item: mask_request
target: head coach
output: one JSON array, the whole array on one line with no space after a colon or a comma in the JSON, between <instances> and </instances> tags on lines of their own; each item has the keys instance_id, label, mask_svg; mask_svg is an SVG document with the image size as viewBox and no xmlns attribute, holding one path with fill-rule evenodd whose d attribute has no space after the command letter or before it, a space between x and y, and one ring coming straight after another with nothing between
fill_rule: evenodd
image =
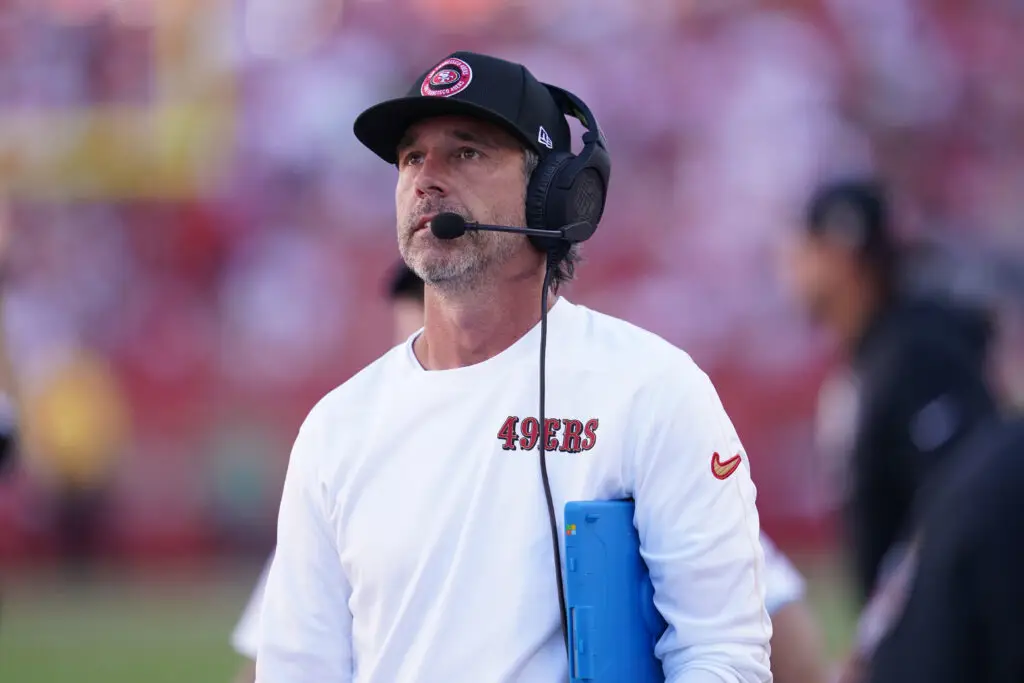
<instances>
[{"instance_id":1,"label":"head coach","mask_svg":"<svg viewBox=\"0 0 1024 683\"><path fill-rule=\"evenodd\" d=\"M321 399L300 427L290 458L279 514L277 549L268 575L257 661L258 683L435 683L441 681L556 683L568 680L561 591L562 513L566 501L633 498L642 552L654 584L656 605L669 626L655 648L670 683L768 682L771 626L765 607L764 559L747 456L709 378L686 353L644 330L566 300L557 289L574 274L575 245L594 232L603 211L611 163L603 135L587 105L563 89L539 82L524 66L481 54L457 52L434 64L415 80L407 96L375 105L357 117L354 134L373 152L396 169L397 240L403 259L424 281L424 328ZM586 129L581 152L573 154L567 116L577 117Z\"/></svg>"}]
</instances>

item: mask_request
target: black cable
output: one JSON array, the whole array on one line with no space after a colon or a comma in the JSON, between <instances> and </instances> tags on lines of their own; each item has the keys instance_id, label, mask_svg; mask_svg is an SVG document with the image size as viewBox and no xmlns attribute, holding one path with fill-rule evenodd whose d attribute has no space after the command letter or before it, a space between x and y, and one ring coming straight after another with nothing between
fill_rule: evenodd
<instances>
[{"instance_id":1,"label":"black cable","mask_svg":"<svg viewBox=\"0 0 1024 683\"><path fill-rule=\"evenodd\" d=\"M545 386L548 296L554 271L558 261L555 254L549 254L541 297L541 332L540 336L539 421L540 466L549 517L559 600L561 627L568 657L570 652L566 611L566 601L562 575L562 568L560 548L560 536L546 464L547 440L547 433L544 415L545 411Z\"/></svg>"}]
</instances>

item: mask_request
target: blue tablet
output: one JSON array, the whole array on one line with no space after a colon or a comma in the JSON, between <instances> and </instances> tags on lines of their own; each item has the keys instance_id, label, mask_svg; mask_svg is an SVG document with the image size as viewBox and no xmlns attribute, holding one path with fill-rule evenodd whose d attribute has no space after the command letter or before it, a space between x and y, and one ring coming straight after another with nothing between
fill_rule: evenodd
<instances>
[{"instance_id":1,"label":"blue tablet","mask_svg":"<svg viewBox=\"0 0 1024 683\"><path fill-rule=\"evenodd\" d=\"M614 501L575 501L566 503L564 518L566 527L565 556L566 605L570 642L570 679L572 683L663 683L665 679L660 661L654 654L655 645L667 627L653 603L653 589L646 566L639 552L639 538L633 522L634 502L618 500Z\"/></svg>"}]
</instances>

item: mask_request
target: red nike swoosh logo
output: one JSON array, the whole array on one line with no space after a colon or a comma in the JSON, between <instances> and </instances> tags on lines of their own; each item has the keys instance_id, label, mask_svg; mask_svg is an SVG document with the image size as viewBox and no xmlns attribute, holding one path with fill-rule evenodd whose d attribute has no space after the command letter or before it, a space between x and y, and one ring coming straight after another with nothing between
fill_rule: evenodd
<instances>
[{"instance_id":1,"label":"red nike swoosh logo","mask_svg":"<svg viewBox=\"0 0 1024 683\"><path fill-rule=\"evenodd\" d=\"M738 468L742 457L738 454L723 462L720 457L719 453L715 452L712 457L711 462L711 468L713 475L720 480L725 480L735 472Z\"/></svg>"}]
</instances>

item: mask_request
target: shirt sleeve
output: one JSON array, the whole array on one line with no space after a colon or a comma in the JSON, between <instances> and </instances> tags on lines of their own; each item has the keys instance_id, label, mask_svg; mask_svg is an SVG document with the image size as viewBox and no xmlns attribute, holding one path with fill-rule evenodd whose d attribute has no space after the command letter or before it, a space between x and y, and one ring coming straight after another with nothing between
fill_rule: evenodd
<instances>
[{"instance_id":1,"label":"shirt sleeve","mask_svg":"<svg viewBox=\"0 0 1024 683\"><path fill-rule=\"evenodd\" d=\"M673 381L662 380L637 403L643 413L634 418L648 426L639 440L633 475L636 523L644 558L655 590L655 604L668 626L656 647L668 683L750 683L770 681L769 646L772 630L765 603L765 573L755 493L745 453L709 377L693 365Z\"/></svg>"},{"instance_id":2,"label":"shirt sleeve","mask_svg":"<svg viewBox=\"0 0 1024 683\"><path fill-rule=\"evenodd\" d=\"M285 479L278 521L277 545L267 578L256 668L256 683L307 683L311 681L350 683L353 679L352 648L352 617L348 605L351 589L340 562L335 535L331 522L333 506L328 503L317 465L327 449L321 424L313 413L302 426L292 451Z\"/></svg>"},{"instance_id":3,"label":"shirt sleeve","mask_svg":"<svg viewBox=\"0 0 1024 683\"><path fill-rule=\"evenodd\" d=\"M236 652L249 659L255 661L259 644L261 616L263 599L266 587L267 574L271 563L272 557L266 562L249 600L231 636L231 643Z\"/></svg>"}]
</instances>

